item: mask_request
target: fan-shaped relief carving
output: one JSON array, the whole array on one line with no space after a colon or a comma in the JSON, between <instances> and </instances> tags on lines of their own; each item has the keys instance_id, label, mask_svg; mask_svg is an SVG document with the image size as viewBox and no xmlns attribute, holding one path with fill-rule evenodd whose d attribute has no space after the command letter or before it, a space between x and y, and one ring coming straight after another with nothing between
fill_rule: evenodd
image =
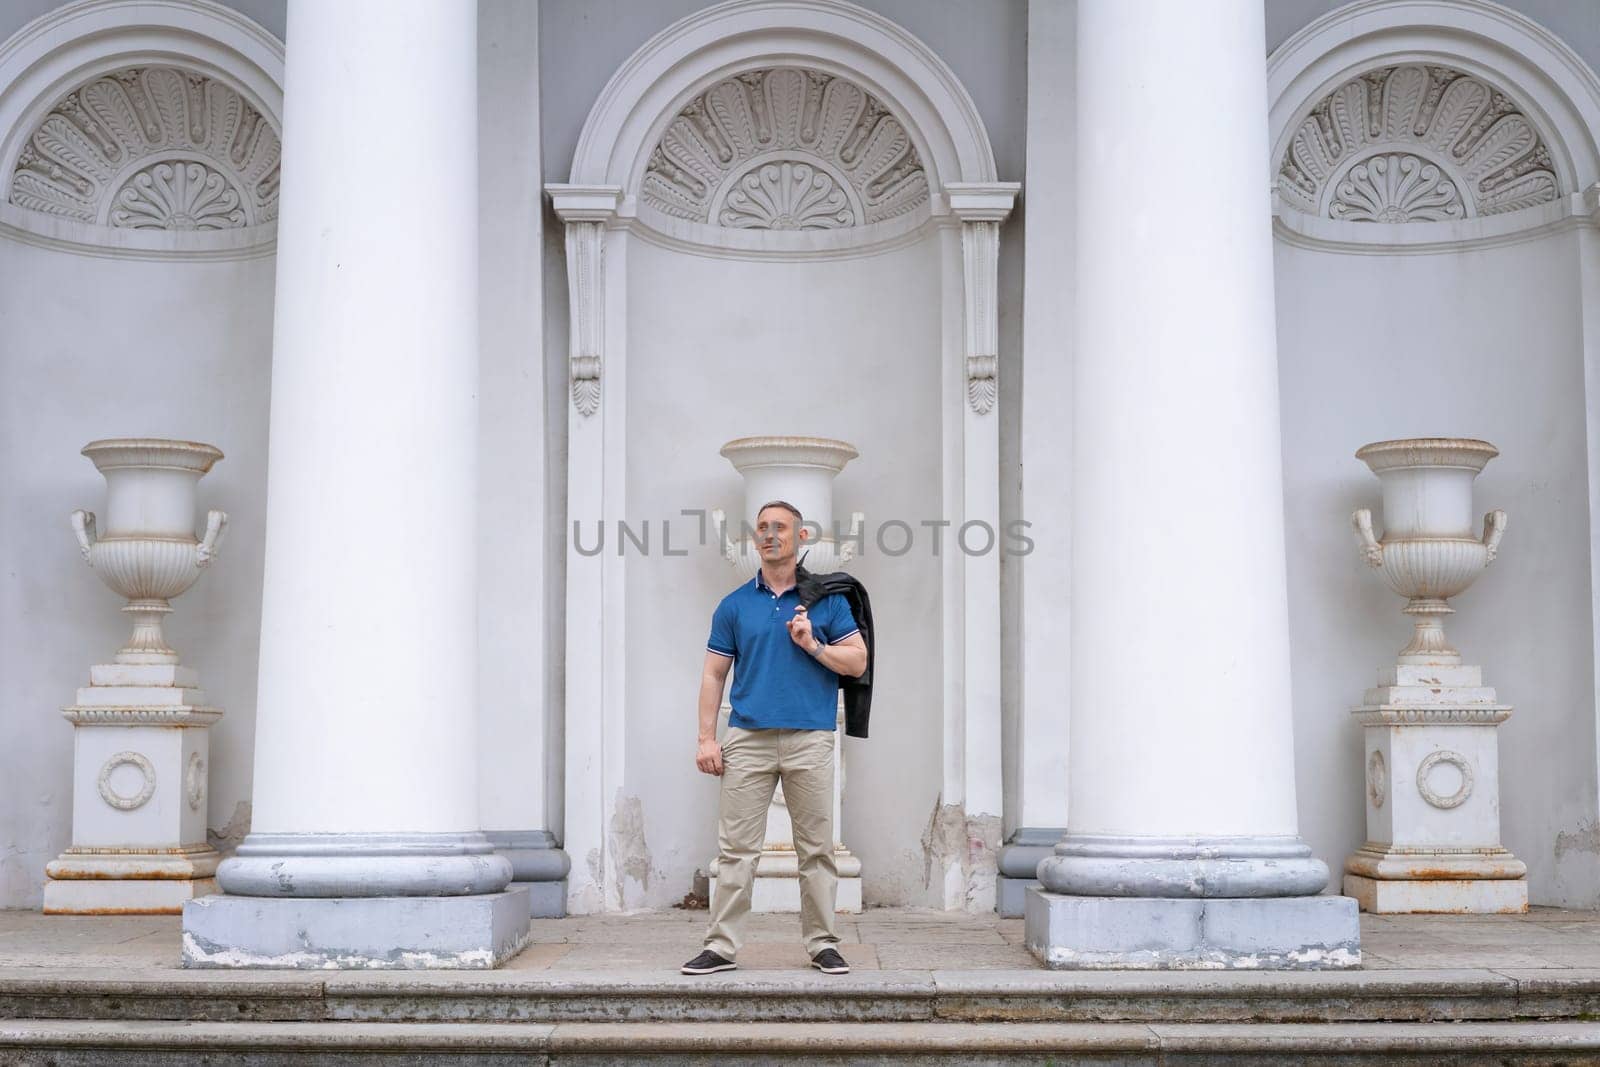
<instances>
[{"instance_id":1,"label":"fan-shaped relief carving","mask_svg":"<svg viewBox=\"0 0 1600 1067\"><path fill-rule=\"evenodd\" d=\"M785 159L755 165L730 186L720 207L709 212L724 227L783 230L847 228L858 224L863 216L859 206L845 191L848 187L820 167L810 163Z\"/></svg>"},{"instance_id":2,"label":"fan-shaped relief carving","mask_svg":"<svg viewBox=\"0 0 1600 1067\"><path fill-rule=\"evenodd\" d=\"M277 214L281 143L270 123L235 90L221 82L193 72L169 67L138 67L100 76L73 91L47 114L27 140L11 177L8 199L20 207L91 224L140 229L207 230L238 228L271 221Z\"/></svg>"},{"instance_id":3,"label":"fan-shaped relief carving","mask_svg":"<svg viewBox=\"0 0 1600 1067\"><path fill-rule=\"evenodd\" d=\"M1549 150L1535 126L1508 95L1478 77L1448 67L1414 64L1373 70L1345 82L1317 104L1295 132L1279 165L1277 184L1284 201L1305 212L1337 219L1389 223L1444 221L1509 212L1556 199L1561 194Z\"/></svg>"},{"instance_id":4,"label":"fan-shaped relief carving","mask_svg":"<svg viewBox=\"0 0 1600 1067\"><path fill-rule=\"evenodd\" d=\"M916 210L929 203L929 188L923 164L904 125L876 98L847 80L811 69L774 68L749 72L714 85L685 106L671 122L652 151L641 191L644 202L661 213L685 220L732 228L761 229L841 229L887 220Z\"/></svg>"}]
</instances>

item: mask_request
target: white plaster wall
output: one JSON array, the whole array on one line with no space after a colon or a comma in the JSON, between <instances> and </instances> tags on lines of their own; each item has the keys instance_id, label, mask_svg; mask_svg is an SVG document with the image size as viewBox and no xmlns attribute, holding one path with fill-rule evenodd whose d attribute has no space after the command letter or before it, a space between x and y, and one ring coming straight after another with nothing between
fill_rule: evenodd
<instances>
[{"instance_id":1,"label":"white plaster wall","mask_svg":"<svg viewBox=\"0 0 1600 1067\"><path fill-rule=\"evenodd\" d=\"M1517 712L1500 731L1502 819L1505 844L1527 863L1534 903L1600 907L1600 832L1596 828L1594 697L1589 581L1583 359L1576 233L1565 233L1510 246L1449 255L1351 255L1277 245L1277 293L1300 824L1303 836L1336 871L1364 835L1360 733L1346 712L1409 636L1402 600L1359 560L1347 517L1356 505L1381 511L1377 480L1352 453L1364 443L1387 438L1433 435L1483 437L1502 451L1475 483L1478 512L1504 507L1510 522L1498 561L1454 605L1447 629L1468 663L1483 664L1487 681Z\"/></svg>"},{"instance_id":2,"label":"white plaster wall","mask_svg":"<svg viewBox=\"0 0 1600 1067\"><path fill-rule=\"evenodd\" d=\"M939 515L939 265L932 236L907 248L866 258L800 263L704 258L636 242L629 250L628 493L630 516L652 521L651 557L631 555L628 569L627 792L641 799L652 876L642 904L658 907L679 900L715 854L716 782L693 767L696 696L712 610L739 580L711 543L701 547L695 520L677 517L680 509L724 507L733 521L743 508L743 480L717 450L731 438L760 434L805 434L848 439L861 453L835 482L834 515L842 523L854 509L866 512L869 531L892 517L912 523ZM865 865L863 889L868 902L930 904L920 840L938 799L941 761L939 567L926 536L898 559L880 554L869 536L864 558L849 568L870 588L879 634L871 738L846 741L850 765L843 838ZM660 518L673 517L673 548L689 547L686 558L661 555Z\"/></svg>"},{"instance_id":3,"label":"white plaster wall","mask_svg":"<svg viewBox=\"0 0 1600 1067\"><path fill-rule=\"evenodd\" d=\"M0 484L6 488L0 515L0 676L6 680L0 727L0 907L35 907L41 899L44 865L70 843L72 729L57 712L88 679L89 665L108 661L131 632L118 599L82 561L66 520L72 508L104 509L104 479L78 450L92 439L119 436L162 436L204 441L220 447L226 456L200 483L198 507L226 509L231 521L220 559L175 605L165 629L184 662L199 669L204 690L227 714L212 730L207 826L236 843L248 820L259 620L274 259L172 263L81 256L0 239L0 322L6 326L0 364Z\"/></svg>"}]
</instances>

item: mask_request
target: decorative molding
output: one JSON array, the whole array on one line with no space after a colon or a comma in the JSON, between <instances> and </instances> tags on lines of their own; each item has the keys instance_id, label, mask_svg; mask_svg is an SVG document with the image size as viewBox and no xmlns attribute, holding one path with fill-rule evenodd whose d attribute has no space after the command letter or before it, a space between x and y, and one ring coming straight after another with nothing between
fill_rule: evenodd
<instances>
[{"instance_id":1,"label":"decorative molding","mask_svg":"<svg viewBox=\"0 0 1600 1067\"><path fill-rule=\"evenodd\" d=\"M1470 846L1460 847L1438 846L1405 846L1381 841L1367 840L1355 851L1380 857L1393 856L1457 857L1462 858L1510 858L1514 855L1507 849L1497 846Z\"/></svg>"},{"instance_id":2,"label":"decorative molding","mask_svg":"<svg viewBox=\"0 0 1600 1067\"><path fill-rule=\"evenodd\" d=\"M948 220L929 216L905 215L880 223L846 229L781 231L716 227L658 215L647 223L635 218L622 218L610 229L625 231L630 237L660 248L704 258L740 261L795 262L861 258L899 249L925 240Z\"/></svg>"},{"instance_id":3,"label":"decorative molding","mask_svg":"<svg viewBox=\"0 0 1600 1067\"><path fill-rule=\"evenodd\" d=\"M1536 130L1547 152L1559 195L1528 207L1446 221L1416 221L1393 225L1374 225L1310 213L1275 189L1275 236L1291 246L1317 251L1385 255L1452 254L1463 250L1512 245L1595 225L1590 191L1600 179L1600 78L1569 46L1532 19L1489 0L1353 0L1308 23L1272 52L1268 59L1272 184L1278 187L1278 171L1314 106L1363 73L1408 66L1445 69L1501 89ZM1415 139L1395 149L1439 165L1443 154L1415 151ZM1442 172L1468 201L1473 194L1447 165ZM1341 158L1341 166L1354 166L1377 154L1376 148L1365 156Z\"/></svg>"},{"instance_id":4,"label":"decorative molding","mask_svg":"<svg viewBox=\"0 0 1600 1067\"><path fill-rule=\"evenodd\" d=\"M1370 755L1366 765L1366 780L1368 800L1375 809L1381 809L1386 801L1388 786L1388 775L1386 762L1381 751L1375 749Z\"/></svg>"},{"instance_id":5,"label":"decorative molding","mask_svg":"<svg viewBox=\"0 0 1600 1067\"><path fill-rule=\"evenodd\" d=\"M777 67L748 71L717 82L691 100L672 119L650 152L639 195L645 204L664 215L731 228L791 230L850 228L881 221L927 207L930 199L928 178L907 128L882 101L848 79L811 68Z\"/></svg>"},{"instance_id":6,"label":"decorative molding","mask_svg":"<svg viewBox=\"0 0 1600 1067\"><path fill-rule=\"evenodd\" d=\"M107 228L34 212L0 201L0 236L27 245L96 258L153 261L236 261L275 256L277 222L270 222L250 228L213 231L166 231Z\"/></svg>"},{"instance_id":7,"label":"decorative molding","mask_svg":"<svg viewBox=\"0 0 1600 1067\"><path fill-rule=\"evenodd\" d=\"M621 188L605 186L582 186L553 184L547 187L556 213L566 224L565 242L569 295L569 374L572 403L582 417L593 416L599 409L604 348L605 283L604 249L606 225L615 218L622 195Z\"/></svg>"},{"instance_id":8,"label":"decorative molding","mask_svg":"<svg viewBox=\"0 0 1600 1067\"><path fill-rule=\"evenodd\" d=\"M1496 725L1509 719L1513 709L1510 705L1489 704L1477 706L1455 706L1397 705L1366 706L1353 709L1353 717L1361 726L1475 726Z\"/></svg>"},{"instance_id":9,"label":"decorative molding","mask_svg":"<svg viewBox=\"0 0 1600 1067\"><path fill-rule=\"evenodd\" d=\"M872 94L916 136L915 146L933 188L952 181L994 181L995 165L987 134L975 104L954 73L931 48L892 21L845 0L728 0L696 11L656 34L618 68L598 97L580 134L571 170L572 182L639 187L669 115L676 117L687 101L728 77L730 42L742 56L781 56L806 67L848 77L855 85L872 87Z\"/></svg>"},{"instance_id":10,"label":"decorative molding","mask_svg":"<svg viewBox=\"0 0 1600 1067\"><path fill-rule=\"evenodd\" d=\"M206 765L205 761L198 752L191 752L185 768L185 794L190 810L199 811L204 803L207 788Z\"/></svg>"},{"instance_id":11,"label":"decorative molding","mask_svg":"<svg viewBox=\"0 0 1600 1067\"><path fill-rule=\"evenodd\" d=\"M1343 181L1337 184L1329 209L1331 217L1360 222L1402 223L1416 221L1445 221L1466 217L1466 208L1456 187L1436 165L1414 155L1379 154L1351 167Z\"/></svg>"},{"instance_id":12,"label":"decorative molding","mask_svg":"<svg viewBox=\"0 0 1600 1067\"><path fill-rule=\"evenodd\" d=\"M968 403L977 414L986 415L991 411L997 398L998 328L998 223L991 221L963 222L965 357Z\"/></svg>"},{"instance_id":13,"label":"decorative molding","mask_svg":"<svg viewBox=\"0 0 1600 1067\"><path fill-rule=\"evenodd\" d=\"M1373 255L1432 255L1515 245L1575 230L1600 228L1600 217L1595 214L1595 203L1600 197L1600 189L1593 188L1551 202L1507 214L1443 222L1415 222L1400 226L1373 227L1360 223L1312 216L1287 206L1279 197L1274 204L1273 236L1286 244L1307 250Z\"/></svg>"},{"instance_id":14,"label":"decorative molding","mask_svg":"<svg viewBox=\"0 0 1600 1067\"><path fill-rule=\"evenodd\" d=\"M156 786L155 770L149 759L137 752L123 751L113 755L102 765L97 777L97 786L100 796L111 807L124 811L133 811L144 805L153 796ZM110 784L110 778L113 772L124 765L132 766L143 775L142 787L136 794L128 795L117 793Z\"/></svg>"},{"instance_id":15,"label":"decorative molding","mask_svg":"<svg viewBox=\"0 0 1600 1067\"><path fill-rule=\"evenodd\" d=\"M7 190L0 198L0 236L36 246L103 258L235 260L273 254L276 231L274 205L259 201L233 179L240 164L227 157L234 144L211 144L214 116L260 117L259 130L240 128L242 149L248 154L277 143L282 101L283 43L246 17L212 0L75 0L50 10L0 44L0 168ZM223 188L208 193L208 174L196 185L180 162L200 164L223 178ZM184 184L180 195L169 195L151 169L165 162L173 167L171 182ZM237 196L243 220L232 220L226 194ZM104 86L133 74L133 87L107 91ZM138 75L151 71L171 72L181 84L159 73L153 85ZM150 110L130 114L123 105L142 103ZM97 115L83 105L97 102L104 109ZM118 198L129 187L132 205ZM131 185L140 170L147 181Z\"/></svg>"},{"instance_id":16,"label":"decorative molding","mask_svg":"<svg viewBox=\"0 0 1600 1067\"><path fill-rule=\"evenodd\" d=\"M1416 776L1416 782L1419 793L1429 805L1442 810L1448 810L1458 807L1471 796L1475 783L1473 771L1468 760L1462 754L1448 750L1438 750L1425 757L1420 763ZM1461 784L1455 793L1443 797L1433 790L1427 780L1433 768L1441 764L1457 767L1462 779Z\"/></svg>"},{"instance_id":17,"label":"decorative molding","mask_svg":"<svg viewBox=\"0 0 1600 1067\"><path fill-rule=\"evenodd\" d=\"M979 415L987 414L994 406L997 396L997 357L993 355L967 356L967 396L969 405Z\"/></svg>"},{"instance_id":18,"label":"decorative molding","mask_svg":"<svg viewBox=\"0 0 1600 1067\"><path fill-rule=\"evenodd\" d=\"M604 340L603 297L603 272L604 238L602 223L580 221L567 223L566 242L571 304L569 373L573 405L583 417L592 416L598 409L600 396L601 355Z\"/></svg>"},{"instance_id":19,"label":"decorative molding","mask_svg":"<svg viewBox=\"0 0 1600 1067\"><path fill-rule=\"evenodd\" d=\"M1344 82L1317 102L1292 136L1278 166L1277 189L1287 204L1306 213L1359 222L1399 223L1452 220L1505 213L1556 200L1561 194L1550 151L1533 120L1502 90L1481 78L1451 67L1416 63L1376 68Z\"/></svg>"},{"instance_id":20,"label":"decorative molding","mask_svg":"<svg viewBox=\"0 0 1600 1067\"><path fill-rule=\"evenodd\" d=\"M223 718L222 708L187 705L109 706L75 705L63 707L61 711L66 720L76 726L161 726L206 727Z\"/></svg>"},{"instance_id":21,"label":"decorative molding","mask_svg":"<svg viewBox=\"0 0 1600 1067\"><path fill-rule=\"evenodd\" d=\"M1020 187L1017 183L956 184L946 187L952 212L961 220L962 232L964 295L964 345L967 403L977 415L987 415L995 406L998 390L998 252L1000 223L1009 215Z\"/></svg>"},{"instance_id":22,"label":"decorative molding","mask_svg":"<svg viewBox=\"0 0 1600 1067\"><path fill-rule=\"evenodd\" d=\"M28 136L10 176L8 201L22 208L91 224L136 229L211 230L242 228L276 219L281 143L270 122L232 87L199 73L170 66L129 67L85 82L53 106Z\"/></svg>"},{"instance_id":23,"label":"decorative molding","mask_svg":"<svg viewBox=\"0 0 1600 1067\"><path fill-rule=\"evenodd\" d=\"M62 852L63 856L135 855L174 856L199 855L216 852L208 843L171 846L138 846L116 847L88 846L70 846Z\"/></svg>"}]
</instances>

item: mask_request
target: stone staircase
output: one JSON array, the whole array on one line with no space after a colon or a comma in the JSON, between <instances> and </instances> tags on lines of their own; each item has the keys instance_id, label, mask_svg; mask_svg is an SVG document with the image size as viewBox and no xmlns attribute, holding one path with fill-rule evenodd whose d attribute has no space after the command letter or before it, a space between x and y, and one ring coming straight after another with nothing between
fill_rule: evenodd
<instances>
[{"instance_id":1,"label":"stone staircase","mask_svg":"<svg viewBox=\"0 0 1600 1067\"><path fill-rule=\"evenodd\" d=\"M1546 969L1535 972L1382 970L1326 973L863 972L840 979L791 972L744 972L701 979L537 972L430 973L176 972L133 979L102 972L35 969L0 973L0 1065L380 1064L821 1063L1180 1063L1600 1064L1600 972Z\"/></svg>"}]
</instances>

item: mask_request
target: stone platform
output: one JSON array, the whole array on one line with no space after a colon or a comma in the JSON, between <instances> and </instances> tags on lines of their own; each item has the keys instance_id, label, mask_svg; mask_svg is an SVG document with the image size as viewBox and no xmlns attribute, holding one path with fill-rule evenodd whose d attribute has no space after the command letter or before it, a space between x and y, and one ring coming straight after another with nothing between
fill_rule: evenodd
<instances>
[{"instance_id":1,"label":"stone platform","mask_svg":"<svg viewBox=\"0 0 1600 1067\"><path fill-rule=\"evenodd\" d=\"M534 921L531 945L500 970L472 972L202 971L181 969L177 917L63 917L0 911L0 1063L342 1063L397 1063L437 1057L452 1063L503 1063L507 1054L566 1063L659 1062L1059 1062L1079 1057L1126 1063L1246 1062L1537 1063L1600 1062L1600 915L1539 908L1520 916L1362 916L1363 968L1339 972L1059 972L1042 970L1024 948L1021 920L880 908L837 919L853 974L830 978L807 968L794 916L752 916L739 971L698 978L679 976L675 967L699 947L704 911Z\"/></svg>"}]
</instances>

